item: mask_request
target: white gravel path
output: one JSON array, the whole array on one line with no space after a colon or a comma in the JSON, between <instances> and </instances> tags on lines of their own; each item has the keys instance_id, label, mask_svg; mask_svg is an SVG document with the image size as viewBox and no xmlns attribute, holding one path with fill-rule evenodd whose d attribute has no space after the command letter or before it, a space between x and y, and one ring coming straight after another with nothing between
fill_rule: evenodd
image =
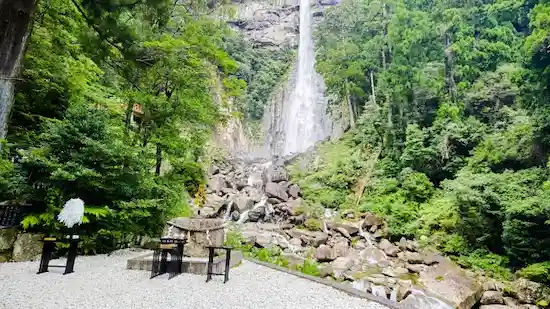
<instances>
[{"instance_id":1,"label":"white gravel path","mask_svg":"<svg viewBox=\"0 0 550 309\"><path fill-rule=\"evenodd\" d=\"M170 280L163 276L149 280L149 272L125 269L127 258L144 253L119 252L116 256L107 256L77 257L74 274L62 276L62 269L54 269L48 273L37 275L38 262L29 262L0 264L0 309L170 309L174 308L205 309L313 309L319 308L366 309L387 309L380 304L353 297L329 287L245 261L230 272L230 281L226 284L222 284L223 277L217 277L209 283L205 283L205 276L182 274ZM50 264L64 264L65 260L55 260Z\"/></svg>"}]
</instances>

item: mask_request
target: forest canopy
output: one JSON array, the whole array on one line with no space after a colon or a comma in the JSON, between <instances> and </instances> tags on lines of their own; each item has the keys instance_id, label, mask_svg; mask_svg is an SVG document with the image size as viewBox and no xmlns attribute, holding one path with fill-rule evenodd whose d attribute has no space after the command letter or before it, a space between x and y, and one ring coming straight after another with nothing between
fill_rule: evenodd
<instances>
[{"instance_id":1,"label":"forest canopy","mask_svg":"<svg viewBox=\"0 0 550 309\"><path fill-rule=\"evenodd\" d=\"M415 237L454 257L462 265L475 268L500 277L508 277L511 270L531 265L524 273L540 281L550 282L548 270L550 231L549 133L550 127L548 39L550 32L550 2L530 0L444 0L347 0L337 7L328 9L317 33L317 70L324 75L329 91L352 106L358 119L355 126L344 139L321 147L321 160L309 170L296 168L293 175L299 179L307 202L335 208L375 212L387 218L389 235L397 239L402 236Z\"/></svg>"}]
</instances>

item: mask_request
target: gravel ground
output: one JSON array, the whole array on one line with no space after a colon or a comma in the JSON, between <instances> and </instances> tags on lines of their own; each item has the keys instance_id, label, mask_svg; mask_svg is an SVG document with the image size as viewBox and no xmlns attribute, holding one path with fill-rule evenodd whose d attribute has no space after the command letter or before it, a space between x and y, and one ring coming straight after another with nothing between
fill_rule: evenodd
<instances>
[{"instance_id":1,"label":"gravel ground","mask_svg":"<svg viewBox=\"0 0 550 309\"><path fill-rule=\"evenodd\" d=\"M182 274L168 281L166 275L149 280L149 272L125 269L126 259L143 253L125 251L109 256L76 257L75 273L63 276L61 268L52 270L48 273L37 275L38 262L6 263L0 265L0 309L126 309L147 308L232 309L244 308L251 309L307 309L311 308L386 309L383 305L353 297L329 287L245 261L230 272L230 281L224 285L221 277L215 277L213 281L206 283L205 276ZM66 260L55 260L50 264L64 264Z\"/></svg>"}]
</instances>

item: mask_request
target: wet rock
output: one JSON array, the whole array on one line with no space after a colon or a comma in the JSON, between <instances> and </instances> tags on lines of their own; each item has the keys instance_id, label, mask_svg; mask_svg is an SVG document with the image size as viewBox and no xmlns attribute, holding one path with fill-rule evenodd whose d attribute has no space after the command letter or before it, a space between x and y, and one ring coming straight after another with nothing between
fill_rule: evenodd
<instances>
[{"instance_id":1,"label":"wet rock","mask_svg":"<svg viewBox=\"0 0 550 309\"><path fill-rule=\"evenodd\" d=\"M299 186L295 184L294 184L290 186L288 190L289 195L295 198L298 198L301 192L301 190Z\"/></svg>"},{"instance_id":2,"label":"wet rock","mask_svg":"<svg viewBox=\"0 0 550 309\"><path fill-rule=\"evenodd\" d=\"M505 304L502 293L497 291L485 291L482 295L480 302L482 305L501 304Z\"/></svg>"},{"instance_id":3,"label":"wet rock","mask_svg":"<svg viewBox=\"0 0 550 309\"><path fill-rule=\"evenodd\" d=\"M266 207L262 205L263 206L258 206L248 212L248 217L250 222L257 222L261 220L266 214Z\"/></svg>"},{"instance_id":4,"label":"wet rock","mask_svg":"<svg viewBox=\"0 0 550 309\"><path fill-rule=\"evenodd\" d=\"M268 197L277 198L281 200L282 201L288 201L288 196L286 192L285 188L276 183L272 182L270 182L266 184L265 190Z\"/></svg>"},{"instance_id":5,"label":"wet rock","mask_svg":"<svg viewBox=\"0 0 550 309\"><path fill-rule=\"evenodd\" d=\"M244 211L252 209L254 205L254 200L249 197L250 196L244 195L240 195L235 198L234 202L236 206L240 213L243 213Z\"/></svg>"},{"instance_id":6,"label":"wet rock","mask_svg":"<svg viewBox=\"0 0 550 309\"><path fill-rule=\"evenodd\" d=\"M30 233L23 233L18 235L13 245L12 260L18 262L36 260L40 257L42 250L42 244L41 239L43 238L39 235L35 235Z\"/></svg>"},{"instance_id":7,"label":"wet rock","mask_svg":"<svg viewBox=\"0 0 550 309\"><path fill-rule=\"evenodd\" d=\"M233 221L237 221L239 220L241 215L240 215L239 211L235 210L231 213L231 220Z\"/></svg>"},{"instance_id":8,"label":"wet rock","mask_svg":"<svg viewBox=\"0 0 550 309\"><path fill-rule=\"evenodd\" d=\"M326 245L320 245L316 250L315 255L315 259L320 262L328 262L332 261L336 259L336 256L334 256L332 248Z\"/></svg>"}]
</instances>

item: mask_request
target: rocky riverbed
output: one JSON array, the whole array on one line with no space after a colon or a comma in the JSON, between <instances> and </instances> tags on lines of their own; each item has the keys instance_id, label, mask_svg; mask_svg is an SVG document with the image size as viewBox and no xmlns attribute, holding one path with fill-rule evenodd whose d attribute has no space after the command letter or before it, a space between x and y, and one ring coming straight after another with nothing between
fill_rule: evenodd
<instances>
[{"instance_id":1,"label":"rocky riverbed","mask_svg":"<svg viewBox=\"0 0 550 309\"><path fill-rule=\"evenodd\" d=\"M315 219L308 218L301 195L300 187L291 180L282 160L267 162L235 162L216 165L211 167L205 205L195 210L198 217L215 217L226 218L228 229L238 230L250 245L260 248L278 247L291 266L312 259L319 263L321 276L329 280L338 280L364 291L413 307L425 309L434 308L440 309L449 308L467 309L481 305L481 309L538 308L535 304L546 293L546 288L537 283L521 279L506 288L501 284L483 278L459 267L449 259L436 252L422 249L416 240L402 238L394 242L386 237L384 220L372 213L338 212L327 210ZM307 224L308 219L320 224L312 226Z\"/></svg>"}]
</instances>

